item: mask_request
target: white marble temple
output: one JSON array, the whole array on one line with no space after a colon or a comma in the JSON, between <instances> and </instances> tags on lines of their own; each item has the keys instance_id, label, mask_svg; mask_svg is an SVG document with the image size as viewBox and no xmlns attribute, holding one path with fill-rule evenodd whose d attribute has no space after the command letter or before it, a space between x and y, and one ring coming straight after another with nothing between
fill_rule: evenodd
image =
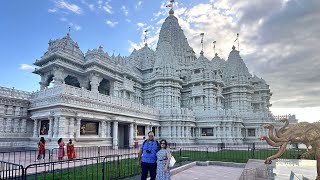
<instances>
[{"instance_id":1,"label":"white marble temple","mask_svg":"<svg viewBox=\"0 0 320 180\"><path fill-rule=\"evenodd\" d=\"M263 79L250 74L238 51L233 47L227 60L222 59L216 54L212 60L206 59L205 54L202 50L198 59L195 54L178 22L172 9L161 28L157 47L155 51L149 48L147 44L143 48L133 51L129 57L110 55L104 51L102 46L83 53L76 42L68 34L63 38L49 41L48 49L41 58L35 61L36 68L34 73L41 76L40 91L31 93L3 87L0 88L0 147L28 146L36 148L36 142L41 135L47 139L49 147L56 147L56 140L61 137L65 139L74 139L77 146L111 146L115 149L126 146L132 147L135 141L142 141L148 131L154 130L157 138L164 138L171 142L182 144L209 144L222 143L239 144L253 142L257 142L259 136L266 134L266 130L262 128L262 124L273 123L282 124L277 120L288 117L292 124L297 121L294 115L277 117L273 116L269 109L271 93L269 86Z\"/></svg>"}]
</instances>

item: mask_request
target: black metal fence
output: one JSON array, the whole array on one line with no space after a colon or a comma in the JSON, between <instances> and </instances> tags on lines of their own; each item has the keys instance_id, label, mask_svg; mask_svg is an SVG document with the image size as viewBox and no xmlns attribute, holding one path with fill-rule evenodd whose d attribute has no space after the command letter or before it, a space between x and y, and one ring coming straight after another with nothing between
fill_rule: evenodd
<instances>
[{"instance_id":1,"label":"black metal fence","mask_svg":"<svg viewBox=\"0 0 320 180\"><path fill-rule=\"evenodd\" d=\"M24 167L35 162L37 160L38 154L38 150L29 150L25 151L18 151L0 152L0 161L2 161L17 164L24 166ZM44 158L40 161L45 162L50 162L51 160L51 151L47 149L46 148Z\"/></svg>"},{"instance_id":2,"label":"black metal fence","mask_svg":"<svg viewBox=\"0 0 320 180\"><path fill-rule=\"evenodd\" d=\"M102 179L105 180L121 179L137 175L140 173L140 167L137 165L138 155L137 153L133 153L131 154L127 154L117 155L107 156L103 159L102 168Z\"/></svg>"},{"instance_id":3,"label":"black metal fence","mask_svg":"<svg viewBox=\"0 0 320 180\"><path fill-rule=\"evenodd\" d=\"M0 179L18 179L16 180L22 179L22 178L24 174L24 169L22 165L12 163L1 161L0 162Z\"/></svg>"},{"instance_id":4,"label":"black metal fence","mask_svg":"<svg viewBox=\"0 0 320 180\"><path fill-rule=\"evenodd\" d=\"M10 152L2 155L3 159L14 161L21 162L27 159L27 163L22 164L4 161L0 161L0 179L19 179L23 180L44 179L104 179L106 180L121 179L137 175L140 173L140 168L137 164L137 150L124 149L114 150L108 147L86 147L84 148L76 148L77 154L77 159L73 160L67 160L57 161L58 150L56 149L46 152L46 154L50 154L43 161L33 162L37 155L37 151L17 152ZM172 153L177 161L176 166L179 166L192 161L221 161L245 163L250 159L264 159L276 153L278 149L265 146L257 146L253 145L233 146L217 145L215 146L179 147L179 148L172 149ZM307 150L295 148L287 149L281 158L292 159L297 159ZM31 153L30 157L27 155Z\"/></svg>"},{"instance_id":5,"label":"black metal fence","mask_svg":"<svg viewBox=\"0 0 320 180\"><path fill-rule=\"evenodd\" d=\"M52 180L61 179L59 180L66 179L72 179L76 180L81 179L101 179L102 175L101 170L102 164L101 166L100 162L104 157L92 157L88 158L84 158L71 160L67 160L51 162L41 163L28 165L25 169L24 179L29 180L39 180L54 179Z\"/></svg>"}]
</instances>

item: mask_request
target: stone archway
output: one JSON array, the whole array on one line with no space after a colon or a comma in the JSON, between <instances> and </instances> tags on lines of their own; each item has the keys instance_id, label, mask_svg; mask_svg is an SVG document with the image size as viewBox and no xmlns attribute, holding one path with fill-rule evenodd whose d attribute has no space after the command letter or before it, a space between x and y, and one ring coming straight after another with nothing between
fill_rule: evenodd
<instances>
[{"instance_id":1,"label":"stone archway","mask_svg":"<svg viewBox=\"0 0 320 180\"><path fill-rule=\"evenodd\" d=\"M80 84L77 78L73 76L68 75L64 80L65 82L65 84L76 87L80 88Z\"/></svg>"},{"instance_id":2,"label":"stone archway","mask_svg":"<svg viewBox=\"0 0 320 180\"><path fill-rule=\"evenodd\" d=\"M49 88L54 86L53 78L54 76L53 75L49 75L46 81L46 87L48 87Z\"/></svg>"},{"instance_id":3,"label":"stone archway","mask_svg":"<svg viewBox=\"0 0 320 180\"><path fill-rule=\"evenodd\" d=\"M106 95L110 95L110 81L106 79L103 79L100 83L98 89L99 93Z\"/></svg>"}]
</instances>

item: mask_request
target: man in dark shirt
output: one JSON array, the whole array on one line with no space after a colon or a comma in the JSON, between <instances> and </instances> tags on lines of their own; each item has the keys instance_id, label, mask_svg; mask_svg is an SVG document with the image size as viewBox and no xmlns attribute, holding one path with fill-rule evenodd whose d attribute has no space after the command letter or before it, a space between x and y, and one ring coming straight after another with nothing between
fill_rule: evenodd
<instances>
[{"instance_id":1,"label":"man in dark shirt","mask_svg":"<svg viewBox=\"0 0 320 180\"><path fill-rule=\"evenodd\" d=\"M151 180L155 180L156 176L157 162L156 163L157 158L156 155L159 145L158 141L154 139L154 134L151 130L148 134L148 139L144 141L142 145L140 146L140 150L138 156L138 165L141 166L142 172L141 176L141 180L146 180L147 178L148 172L150 172L150 176Z\"/></svg>"}]
</instances>

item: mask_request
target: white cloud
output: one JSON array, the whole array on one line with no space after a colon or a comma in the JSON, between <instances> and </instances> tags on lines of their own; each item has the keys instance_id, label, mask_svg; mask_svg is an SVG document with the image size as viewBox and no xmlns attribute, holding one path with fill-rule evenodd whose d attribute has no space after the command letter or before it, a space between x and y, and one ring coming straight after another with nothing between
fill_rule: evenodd
<instances>
[{"instance_id":1,"label":"white cloud","mask_svg":"<svg viewBox=\"0 0 320 180\"><path fill-rule=\"evenodd\" d=\"M67 18L63 17L59 19L61 20L59 21L66 22L67 22Z\"/></svg>"},{"instance_id":2,"label":"white cloud","mask_svg":"<svg viewBox=\"0 0 320 180\"><path fill-rule=\"evenodd\" d=\"M48 12L51 13L57 12L57 9L53 8L52 9L48 9Z\"/></svg>"},{"instance_id":3,"label":"white cloud","mask_svg":"<svg viewBox=\"0 0 320 180\"><path fill-rule=\"evenodd\" d=\"M126 17L127 16L128 16L129 11L128 10L126 7L127 6L122 6L121 9Z\"/></svg>"},{"instance_id":4,"label":"white cloud","mask_svg":"<svg viewBox=\"0 0 320 180\"><path fill-rule=\"evenodd\" d=\"M140 22L138 23L137 24L138 27L137 30L144 30L147 24Z\"/></svg>"},{"instance_id":5,"label":"white cloud","mask_svg":"<svg viewBox=\"0 0 320 180\"><path fill-rule=\"evenodd\" d=\"M75 24L71 22L69 22L68 25L74 29L75 31L79 31L83 28L79 25Z\"/></svg>"},{"instance_id":6,"label":"white cloud","mask_svg":"<svg viewBox=\"0 0 320 180\"><path fill-rule=\"evenodd\" d=\"M35 67L31 65L27 64L20 64L19 67L19 69L24 70L33 70Z\"/></svg>"},{"instance_id":7,"label":"white cloud","mask_svg":"<svg viewBox=\"0 0 320 180\"><path fill-rule=\"evenodd\" d=\"M112 6L107 2L106 1L103 7L102 7L107 13L112 14L113 13L112 10Z\"/></svg>"},{"instance_id":8,"label":"white cloud","mask_svg":"<svg viewBox=\"0 0 320 180\"><path fill-rule=\"evenodd\" d=\"M130 23L132 21L130 19L126 19L126 21Z\"/></svg>"},{"instance_id":9,"label":"white cloud","mask_svg":"<svg viewBox=\"0 0 320 180\"><path fill-rule=\"evenodd\" d=\"M81 0L81 2L85 5L92 11L96 10L95 9L95 5L93 4L88 3L86 0Z\"/></svg>"},{"instance_id":10,"label":"white cloud","mask_svg":"<svg viewBox=\"0 0 320 180\"><path fill-rule=\"evenodd\" d=\"M82 12L81 8L77 5L75 4L69 3L63 0L60 0L55 2L56 3L56 7L59 8L68 10L76 14L81 14Z\"/></svg>"},{"instance_id":11,"label":"white cloud","mask_svg":"<svg viewBox=\"0 0 320 180\"><path fill-rule=\"evenodd\" d=\"M138 1L137 5L135 7L136 9L140 7L142 5L142 1Z\"/></svg>"},{"instance_id":12,"label":"white cloud","mask_svg":"<svg viewBox=\"0 0 320 180\"><path fill-rule=\"evenodd\" d=\"M81 30L82 28L82 27L78 25L74 25L74 29L77 31Z\"/></svg>"},{"instance_id":13,"label":"white cloud","mask_svg":"<svg viewBox=\"0 0 320 180\"><path fill-rule=\"evenodd\" d=\"M108 25L111 27L115 27L118 23L119 22L107 20L106 23Z\"/></svg>"}]
</instances>

